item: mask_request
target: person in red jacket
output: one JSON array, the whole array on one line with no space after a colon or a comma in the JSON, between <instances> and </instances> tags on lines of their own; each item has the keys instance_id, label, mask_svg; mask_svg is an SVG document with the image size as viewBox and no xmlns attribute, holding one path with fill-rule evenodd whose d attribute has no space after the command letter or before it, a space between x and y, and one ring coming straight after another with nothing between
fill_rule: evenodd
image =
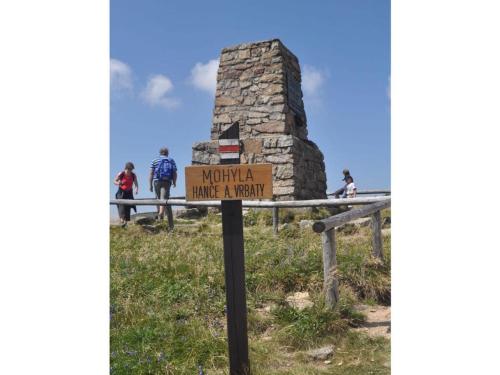
<instances>
[{"instance_id":1,"label":"person in red jacket","mask_svg":"<svg viewBox=\"0 0 500 375\"><path fill-rule=\"evenodd\" d=\"M118 186L118 190L116 194L116 199L134 199L133 190L135 184L135 194L138 194L138 182L137 177L133 171L135 167L132 162L127 162L125 166L124 170L117 174L114 180L114 184ZM128 221L130 221L130 212L132 208L136 211L135 206L125 205L118 205L118 209L121 223L122 227L126 226Z\"/></svg>"}]
</instances>

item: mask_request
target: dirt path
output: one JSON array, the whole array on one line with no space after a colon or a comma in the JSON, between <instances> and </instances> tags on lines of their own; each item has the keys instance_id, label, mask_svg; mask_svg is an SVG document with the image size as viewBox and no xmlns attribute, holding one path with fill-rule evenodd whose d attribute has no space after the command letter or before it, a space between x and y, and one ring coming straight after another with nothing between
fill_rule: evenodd
<instances>
[{"instance_id":1,"label":"dirt path","mask_svg":"<svg viewBox=\"0 0 500 375\"><path fill-rule=\"evenodd\" d=\"M356 310L362 313L366 316L366 320L363 325L353 330L365 333L371 337L384 337L390 340L391 334L391 306L383 306L377 305L373 306L365 305L356 305Z\"/></svg>"}]
</instances>

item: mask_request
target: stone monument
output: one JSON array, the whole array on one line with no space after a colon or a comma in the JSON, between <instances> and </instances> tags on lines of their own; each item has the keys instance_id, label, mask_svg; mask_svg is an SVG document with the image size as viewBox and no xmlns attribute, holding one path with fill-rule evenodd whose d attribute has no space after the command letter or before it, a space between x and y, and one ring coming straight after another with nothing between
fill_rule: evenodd
<instances>
[{"instance_id":1,"label":"stone monument","mask_svg":"<svg viewBox=\"0 0 500 375\"><path fill-rule=\"evenodd\" d=\"M242 150L240 159L241 163L273 163L273 194L277 200L294 200L326 198L326 177L323 155L315 143L307 139L307 121L302 98L300 65L297 58L277 39L239 45L222 49L217 77L217 84L210 141L194 143L193 147L192 164L219 164L218 145L217 139L222 132L235 122L239 121Z\"/></svg>"}]
</instances>

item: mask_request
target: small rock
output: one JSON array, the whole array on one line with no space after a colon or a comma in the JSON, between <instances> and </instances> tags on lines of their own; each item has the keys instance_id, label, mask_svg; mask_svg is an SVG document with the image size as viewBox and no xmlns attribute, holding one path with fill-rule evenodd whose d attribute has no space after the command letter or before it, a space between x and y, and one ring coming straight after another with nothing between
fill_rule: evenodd
<instances>
[{"instance_id":1,"label":"small rock","mask_svg":"<svg viewBox=\"0 0 500 375\"><path fill-rule=\"evenodd\" d=\"M153 233L158 233L159 231L159 227L154 225L142 225L142 229L148 232Z\"/></svg>"},{"instance_id":2,"label":"small rock","mask_svg":"<svg viewBox=\"0 0 500 375\"><path fill-rule=\"evenodd\" d=\"M312 227L313 223L314 225L314 220L301 220L299 223L299 225L300 229L304 229Z\"/></svg>"},{"instance_id":3,"label":"small rock","mask_svg":"<svg viewBox=\"0 0 500 375\"><path fill-rule=\"evenodd\" d=\"M279 225L278 229L280 230L278 231L290 229L293 227L288 223L284 223L286 224Z\"/></svg>"},{"instance_id":4,"label":"small rock","mask_svg":"<svg viewBox=\"0 0 500 375\"><path fill-rule=\"evenodd\" d=\"M286 300L290 306L300 311L301 311L306 308L314 306L314 304L310 299L309 293L307 292L297 292L292 295L293 296L287 296Z\"/></svg>"},{"instance_id":5,"label":"small rock","mask_svg":"<svg viewBox=\"0 0 500 375\"><path fill-rule=\"evenodd\" d=\"M338 229L338 231L348 235L357 233L360 228L369 226L371 223L371 219L372 218L369 217L365 218L361 218L350 221L350 222L340 226Z\"/></svg>"},{"instance_id":6,"label":"small rock","mask_svg":"<svg viewBox=\"0 0 500 375\"><path fill-rule=\"evenodd\" d=\"M267 305L264 307L264 311L268 313L272 312L270 311L276 306L273 304L269 305Z\"/></svg>"},{"instance_id":7,"label":"small rock","mask_svg":"<svg viewBox=\"0 0 500 375\"><path fill-rule=\"evenodd\" d=\"M176 217L180 218L189 219L196 219L200 218L205 214L202 212L197 208L187 208L185 209L181 209L176 211Z\"/></svg>"},{"instance_id":8,"label":"small rock","mask_svg":"<svg viewBox=\"0 0 500 375\"><path fill-rule=\"evenodd\" d=\"M324 364L328 364L327 365L332 363L332 361L331 360L328 360L324 361Z\"/></svg>"},{"instance_id":9,"label":"small rock","mask_svg":"<svg viewBox=\"0 0 500 375\"><path fill-rule=\"evenodd\" d=\"M325 360L329 357L334 353L334 347L333 345L329 345L324 347L316 349L311 350L306 353L308 356L315 360Z\"/></svg>"},{"instance_id":10,"label":"small rock","mask_svg":"<svg viewBox=\"0 0 500 375\"><path fill-rule=\"evenodd\" d=\"M210 207L207 209L207 213L216 214L220 213L221 209L218 207Z\"/></svg>"},{"instance_id":11,"label":"small rock","mask_svg":"<svg viewBox=\"0 0 500 375\"><path fill-rule=\"evenodd\" d=\"M155 218L151 216L137 216L135 217L134 218L134 222L139 225L149 225L154 224L155 220Z\"/></svg>"}]
</instances>

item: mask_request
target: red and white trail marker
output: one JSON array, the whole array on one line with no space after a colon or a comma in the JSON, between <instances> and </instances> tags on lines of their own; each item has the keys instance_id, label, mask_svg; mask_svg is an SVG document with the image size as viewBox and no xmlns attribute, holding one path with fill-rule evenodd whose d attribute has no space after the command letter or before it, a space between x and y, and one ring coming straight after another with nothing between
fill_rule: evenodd
<instances>
[{"instance_id":1,"label":"red and white trail marker","mask_svg":"<svg viewBox=\"0 0 500 375\"><path fill-rule=\"evenodd\" d=\"M240 155L240 148L239 139L219 139L219 150L220 158L223 159L239 159Z\"/></svg>"}]
</instances>

